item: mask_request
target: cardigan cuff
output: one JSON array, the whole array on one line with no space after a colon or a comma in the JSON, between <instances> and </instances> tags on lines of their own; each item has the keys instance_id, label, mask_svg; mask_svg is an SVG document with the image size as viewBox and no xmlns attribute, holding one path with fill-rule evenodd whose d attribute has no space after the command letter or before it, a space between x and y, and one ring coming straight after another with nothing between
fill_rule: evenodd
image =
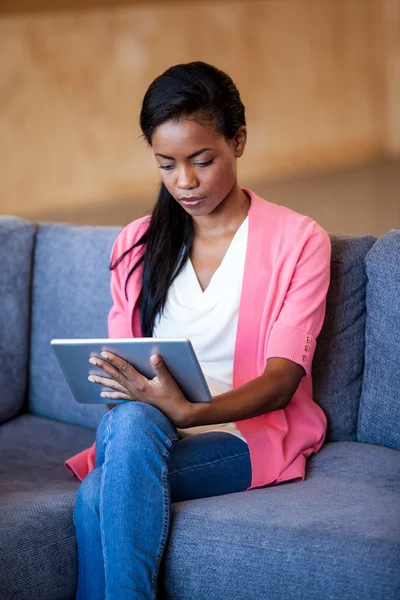
<instances>
[{"instance_id":1,"label":"cardigan cuff","mask_svg":"<svg viewBox=\"0 0 400 600\"><path fill-rule=\"evenodd\" d=\"M267 347L266 360L275 357L284 358L292 361L303 367L307 375L311 374L312 361L316 346L316 338L310 332L286 327L274 327L271 332Z\"/></svg>"},{"instance_id":2,"label":"cardigan cuff","mask_svg":"<svg viewBox=\"0 0 400 600\"><path fill-rule=\"evenodd\" d=\"M95 461L96 447L95 442L91 447L66 460L64 464L67 469L72 475L77 477L81 482L95 467Z\"/></svg>"}]
</instances>

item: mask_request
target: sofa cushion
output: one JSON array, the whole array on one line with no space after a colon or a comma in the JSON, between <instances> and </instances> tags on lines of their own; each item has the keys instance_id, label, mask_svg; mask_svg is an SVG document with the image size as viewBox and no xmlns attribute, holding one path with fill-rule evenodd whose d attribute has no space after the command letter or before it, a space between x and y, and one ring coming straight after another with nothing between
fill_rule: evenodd
<instances>
[{"instance_id":1,"label":"sofa cushion","mask_svg":"<svg viewBox=\"0 0 400 600\"><path fill-rule=\"evenodd\" d=\"M0 547L0 596L2 600L71 600L75 598L76 576L76 552L75 533L72 516L78 482L72 478L63 465L63 461L70 455L80 451L93 442L94 430L56 422L30 415L24 415L0 426Z\"/></svg>"},{"instance_id":2,"label":"sofa cushion","mask_svg":"<svg viewBox=\"0 0 400 600\"><path fill-rule=\"evenodd\" d=\"M378 446L353 442L339 442L324 446L318 454L309 459L306 481L247 492L175 504L170 538L160 579L161 597L167 599L222 600L260 598L296 600L329 598L375 600L379 598L395 600L400 592L400 528L398 514L400 499L400 464L398 451ZM33 600L74 600L76 584L76 546L72 516L78 482L69 475L62 463L66 457L81 450L93 441L93 430L56 422L31 415L25 415L0 426L0 503L0 587L2 600Z\"/></svg>"},{"instance_id":3,"label":"sofa cushion","mask_svg":"<svg viewBox=\"0 0 400 600\"><path fill-rule=\"evenodd\" d=\"M42 225L38 229L34 262L31 355L29 393L29 410L35 414L75 424L96 427L105 411L105 405L82 405L75 401L50 346L51 338L94 338L107 337L107 317L111 304L109 263L112 244L118 233L119 228L90 227L51 224Z\"/></svg>"},{"instance_id":4,"label":"sofa cushion","mask_svg":"<svg viewBox=\"0 0 400 600\"><path fill-rule=\"evenodd\" d=\"M26 394L28 354L28 336L30 316L30 296L32 261L32 251L35 229L33 225L23 220L12 217L0 217L0 357L0 390L7 390L7 395L0 395L0 422L13 417L22 409Z\"/></svg>"},{"instance_id":5,"label":"sofa cushion","mask_svg":"<svg viewBox=\"0 0 400 600\"><path fill-rule=\"evenodd\" d=\"M163 567L163 585L165 592L161 597L170 600L179 598L202 600L242 600L267 598L271 600L315 600L339 598L343 600L397 600L400 596L400 461L398 452L387 448L355 442L336 442L323 447L321 451L310 459L306 480L242 493L174 504L171 535Z\"/></svg>"},{"instance_id":6,"label":"sofa cushion","mask_svg":"<svg viewBox=\"0 0 400 600\"><path fill-rule=\"evenodd\" d=\"M365 368L358 424L358 440L400 449L400 230L392 230L382 237L369 252L366 258L366 266L368 279L367 292L367 313L365 359Z\"/></svg>"},{"instance_id":7,"label":"sofa cushion","mask_svg":"<svg viewBox=\"0 0 400 600\"><path fill-rule=\"evenodd\" d=\"M320 404L328 418L327 441L343 441L356 439L358 409L362 383L364 360L364 343L366 314L365 305L366 278L364 258L376 239L371 236L331 235L332 250L331 267L331 280L327 298L327 309L323 327L317 341L317 345L313 363L313 379L314 399Z\"/></svg>"}]
</instances>

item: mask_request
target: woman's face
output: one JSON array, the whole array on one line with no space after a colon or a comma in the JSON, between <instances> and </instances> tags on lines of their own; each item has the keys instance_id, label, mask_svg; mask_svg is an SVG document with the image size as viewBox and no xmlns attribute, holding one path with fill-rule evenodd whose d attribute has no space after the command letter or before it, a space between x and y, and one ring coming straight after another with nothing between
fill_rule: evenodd
<instances>
[{"instance_id":1,"label":"woman's face","mask_svg":"<svg viewBox=\"0 0 400 600\"><path fill-rule=\"evenodd\" d=\"M243 153L246 140L246 127L240 127L234 138L228 141L225 137L220 135L208 124L204 124L193 119L170 120L156 128L152 138L152 146L157 163L161 173L162 180L169 192L186 211L193 216L201 216L210 214L227 198L235 186L237 173L236 160Z\"/></svg>"}]
</instances>

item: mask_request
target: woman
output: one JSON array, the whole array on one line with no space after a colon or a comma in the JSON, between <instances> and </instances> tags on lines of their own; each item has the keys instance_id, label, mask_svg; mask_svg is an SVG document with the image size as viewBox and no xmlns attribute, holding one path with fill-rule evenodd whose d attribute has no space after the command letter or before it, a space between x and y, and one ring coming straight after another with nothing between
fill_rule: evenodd
<instances>
[{"instance_id":1,"label":"woman","mask_svg":"<svg viewBox=\"0 0 400 600\"><path fill-rule=\"evenodd\" d=\"M111 285L113 305L109 315L109 336L115 338L144 336L190 337L214 398L210 404L189 403L158 356L151 357L156 377L149 381L112 353L94 361L112 380L92 377L94 384L105 384L114 391L101 395L107 399L136 400L117 405L105 415L97 433L94 465L92 449L68 461L68 467L83 480L78 493L74 521L76 526L79 569L77 599L155 599L159 567L168 538L171 502L236 492L304 478L306 457L321 448L326 432L326 417L312 399L311 365L317 337L322 326L329 280L330 244L327 233L311 219L258 198L252 191L238 187L236 165L246 146L245 111L236 87L227 75L202 61L171 67L151 84L144 98L141 114L141 129L156 158L162 181L159 197L151 216L132 222L119 234L112 250Z\"/></svg>"}]
</instances>

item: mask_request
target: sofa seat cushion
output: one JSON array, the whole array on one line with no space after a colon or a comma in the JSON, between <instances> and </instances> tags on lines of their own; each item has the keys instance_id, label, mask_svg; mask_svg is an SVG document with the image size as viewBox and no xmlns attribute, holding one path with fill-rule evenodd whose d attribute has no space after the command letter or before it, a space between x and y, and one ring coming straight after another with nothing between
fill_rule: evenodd
<instances>
[{"instance_id":1,"label":"sofa seat cushion","mask_svg":"<svg viewBox=\"0 0 400 600\"><path fill-rule=\"evenodd\" d=\"M400 453L388 448L354 442L337 442L328 444L309 460L306 480L232 495L180 503L174 506L172 530L163 571L165 598L192 600L229 599L242 600L267 598L271 600L323 600L333 599L394 600L400 598Z\"/></svg>"},{"instance_id":2,"label":"sofa seat cushion","mask_svg":"<svg viewBox=\"0 0 400 600\"><path fill-rule=\"evenodd\" d=\"M71 600L75 598L76 576L76 556L75 533L72 518L75 496L79 482L70 475L63 465L63 461L73 454L82 450L94 441L94 431L83 427L65 424L26 414L0 426L0 600Z\"/></svg>"},{"instance_id":3,"label":"sofa seat cushion","mask_svg":"<svg viewBox=\"0 0 400 600\"><path fill-rule=\"evenodd\" d=\"M392 449L354 442L336 442L326 446L308 462L306 481L224 496L174 504L171 534L160 577L160 597L166 600L241 599L317 600L332 598L374 600L381 598L392 600L400 596L400 537L398 513L400 502L400 453ZM94 431L82 427L56 422L35 416L25 415L0 426L0 580L1 600L33 600L74 600L76 584L76 547L72 515L78 483L63 467L63 459L92 444Z\"/></svg>"}]
</instances>

